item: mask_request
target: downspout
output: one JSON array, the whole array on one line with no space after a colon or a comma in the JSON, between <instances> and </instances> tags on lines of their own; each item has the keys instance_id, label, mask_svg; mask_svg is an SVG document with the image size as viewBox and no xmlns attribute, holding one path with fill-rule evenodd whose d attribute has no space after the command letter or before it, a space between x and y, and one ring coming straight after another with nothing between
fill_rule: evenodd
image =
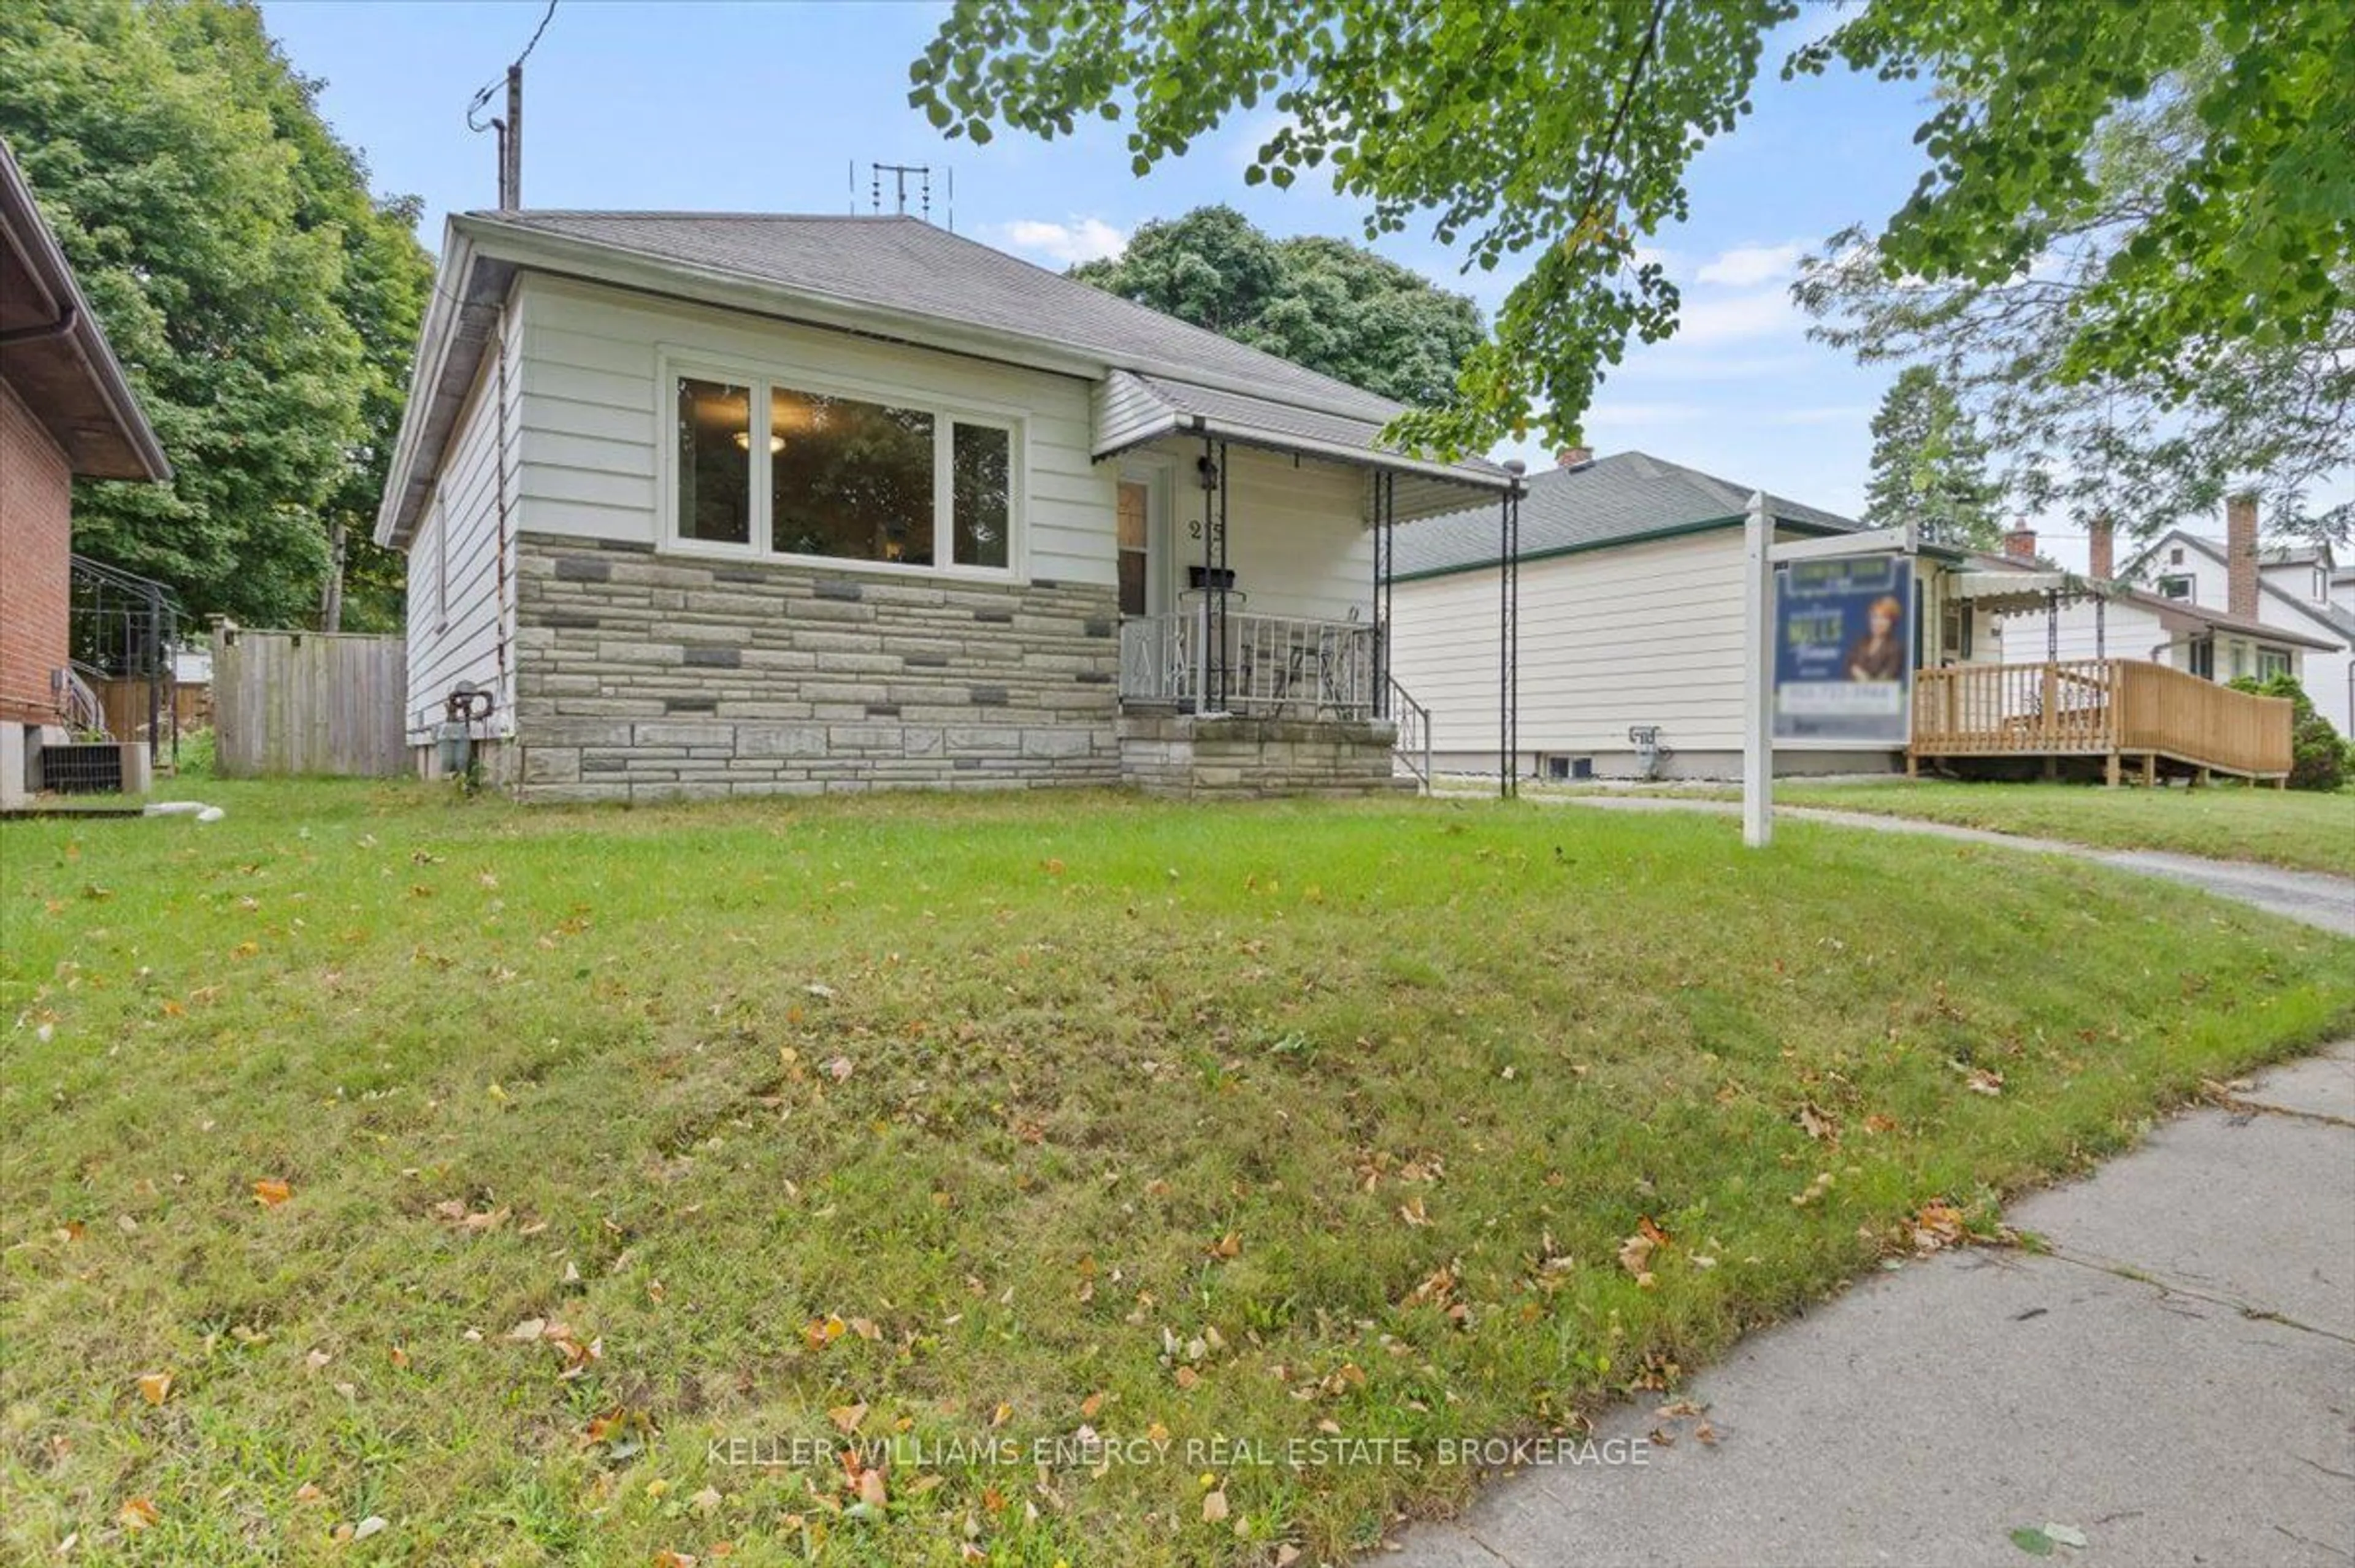
<instances>
[{"instance_id":1,"label":"downspout","mask_svg":"<svg viewBox=\"0 0 2355 1568\"><path fill-rule=\"evenodd\" d=\"M496 508L496 538L495 545L496 666L498 699L509 713L510 731L517 733L518 752L516 779L519 787L522 776L521 739L512 707L514 694L509 677L509 510L507 446L508 434L507 307L503 303L495 325L497 335L496 389L497 407L495 418Z\"/></svg>"}]
</instances>

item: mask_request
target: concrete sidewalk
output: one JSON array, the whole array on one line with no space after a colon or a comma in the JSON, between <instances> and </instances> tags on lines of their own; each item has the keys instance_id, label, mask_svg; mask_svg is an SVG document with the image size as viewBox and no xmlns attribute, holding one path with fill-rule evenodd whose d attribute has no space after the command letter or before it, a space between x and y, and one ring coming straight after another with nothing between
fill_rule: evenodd
<instances>
[{"instance_id":1,"label":"concrete sidewalk","mask_svg":"<svg viewBox=\"0 0 2355 1568\"><path fill-rule=\"evenodd\" d=\"M2180 1116L2085 1181L2031 1196L2008 1216L2051 1252L1963 1250L1875 1276L1806 1318L1755 1336L1680 1395L1706 1406L1718 1445L1694 1443L1689 1421L1662 1420L1652 1404L1615 1413L1597 1435L1686 1435L1643 1467L1538 1469L1496 1482L1461 1520L1413 1529L1391 1562L1423 1568L1682 1568L1686 1565L2027 1564L2010 1532L2051 1522L2083 1533L2087 1546L2056 1552L2055 1561L2115 1564L2339 1565L2355 1563L2355 1041L2266 1074L2232 1106Z\"/></svg>"},{"instance_id":2,"label":"concrete sidewalk","mask_svg":"<svg viewBox=\"0 0 2355 1568\"><path fill-rule=\"evenodd\" d=\"M2117 850L1921 819L1829 808L1778 805L1774 813L1778 822L1796 820L1882 833L1927 837L2030 852L2062 855L2187 884L2342 935L2355 936L2355 879L2243 861L2224 860L2151 850ZM1739 816L1739 802L1687 796L1631 795L1524 797L1527 803L1552 807L1648 813L1678 812ZM1435 799L1491 799L1492 793L1442 789Z\"/></svg>"},{"instance_id":3,"label":"concrete sidewalk","mask_svg":"<svg viewBox=\"0 0 2355 1568\"><path fill-rule=\"evenodd\" d=\"M1691 1419L1663 1419L1655 1402L1614 1413L1597 1436L1681 1435L1642 1467L1540 1468L1495 1481L1461 1520L1412 1529L1382 1561L1428 1568L1541 1568L2028 1564L2014 1531L2062 1527L2053 1562L2115 1564L2355 1565L2355 1040L2262 1075L2228 1106L2186 1114L2085 1180L2030 1196L2007 1215L2049 1252L1964 1250L1875 1275L1806 1317L1754 1336L1678 1395L1706 1407L1717 1444L1693 1441ZM2355 882L2171 855L2107 851L1861 814L1785 810L1780 815L2062 853L2179 880L2329 930L2355 934ZM1558 804L1619 809L1732 809L1709 802L1581 797Z\"/></svg>"}]
</instances>

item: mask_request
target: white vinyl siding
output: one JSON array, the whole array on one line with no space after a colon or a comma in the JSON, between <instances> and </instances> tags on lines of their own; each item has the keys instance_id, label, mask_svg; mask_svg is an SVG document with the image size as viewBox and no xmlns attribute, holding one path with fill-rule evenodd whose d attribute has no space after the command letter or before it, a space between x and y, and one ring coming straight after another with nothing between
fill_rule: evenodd
<instances>
[{"instance_id":1,"label":"white vinyl siding","mask_svg":"<svg viewBox=\"0 0 2355 1568\"><path fill-rule=\"evenodd\" d=\"M1523 562L1519 574L1519 746L1524 754L1626 752L1630 725L1659 725L1667 744L1680 752L1738 751L1742 745L1743 629L1742 529L1732 526L1668 539ZM1497 746L1499 581L1494 569L1398 582L1392 667L1401 685L1431 711L1434 752L1494 754Z\"/></svg>"},{"instance_id":2,"label":"white vinyl siding","mask_svg":"<svg viewBox=\"0 0 2355 1568\"><path fill-rule=\"evenodd\" d=\"M521 320L512 309L505 319L508 410L504 422L496 415L499 346L485 353L477 380L453 430L436 489L409 554L406 728L412 744L429 741L450 689L463 680L495 691L496 702L490 727L495 735L512 733L512 690L502 688L499 652L511 638L513 603L501 602L497 433L503 422L507 434L508 484L515 485L518 425L516 411L521 381L516 368Z\"/></svg>"},{"instance_id":3,"label":"white vinyl siding","mask_svg":"<svg viewBox=\"0 0 2355 1568\"><path fill-rule=\"evenodd\" d=\"M1021 432L1017 578L1114 585L1114 472L1091 462L1090 383L1076 379L871 338L558 280L529 276L523 283L525 331L522 473L525 526L535 531L662 546L667 506L660 487L675 394L664 367L741 367L791 385L798 370L811 385L858 395L919 397L928 406L1018 415ZM868 564L844 559L828 566L854 573Z\"/></svg>"},{"instance_id":4,"label":"white vinyl siding","mask_svg":"<svg viewBox=\"0 0 2355 1568\"><path fill-rule=\"evenodd\" d=\"M1367 483L1362 470L1231 444L1226 448L1228 560L1240 598L1231 606L1236 613L1371 623L1373 537L1362 519ZM1204 498L1198 464L1205 447L1199 439L1170 438L1145 450L1169 464L1171 512L1166 564L1174 594L1191 582L1189 569L1203 564Z\"/></svg>"}]
</instances>

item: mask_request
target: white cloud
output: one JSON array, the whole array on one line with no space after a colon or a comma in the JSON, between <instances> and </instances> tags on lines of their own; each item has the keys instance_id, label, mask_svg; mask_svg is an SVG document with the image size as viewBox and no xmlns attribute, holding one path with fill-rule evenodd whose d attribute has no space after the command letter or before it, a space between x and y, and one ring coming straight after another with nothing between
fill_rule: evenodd
<instances>
[{"instance_id":1,"label":"white cloud","mask_svg":"<svg viewBox=\"0 0 2355 1568\"><path fill-rule=\"evenodd\" d=\"M1744 245L1727 250L1700 268L1695 275L1699 283L1745 288L1791 276L1806 250L1804 244L1796 241L1774 245Z\"/></svg>"},{"instance_id":2,"label":"white cloud","mask_svg":"<svg viewBox=\"0 0 2355 1568\"><path fill-rule=\"evenodd\" d=\"M1067 266L1118 255L1125 247L1127 237L1124 231L1098 218L1075 216L1066 222L1028 219L1017 219L988 227L992 236L1009 249Z\"/></svg>"},{"instance_id":3,"label":"white cloud","mask_svg":"<svg viewBox=\"0 0 2355 1568\"><path fill-rule=\"evenodd\" d=\"M1671 341L1699 347L1764 337L1797 330L1801 325L1796 309L1784 288L1776 287L1747 293L1683 302L1677 331Z\"/></svg>"}]
</instances>

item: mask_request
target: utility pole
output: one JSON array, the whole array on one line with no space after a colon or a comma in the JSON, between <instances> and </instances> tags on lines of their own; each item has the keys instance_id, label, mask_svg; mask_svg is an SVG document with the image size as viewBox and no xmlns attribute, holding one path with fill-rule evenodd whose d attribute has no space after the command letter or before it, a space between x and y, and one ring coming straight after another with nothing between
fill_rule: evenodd
<instances>
[{"instance_id":1,"label":"utility pole","mask_svg":"<svg viewBox=\"0 0 2355 1568\"><path fill-rule=\"evenodd\" d=\"M346 562L347 548L346 524L339 519L332 528L330 539L331 557L324 587L320 627L323 632L333 633L339 631L344 595Z\"/></svg>"}]
</instances>

